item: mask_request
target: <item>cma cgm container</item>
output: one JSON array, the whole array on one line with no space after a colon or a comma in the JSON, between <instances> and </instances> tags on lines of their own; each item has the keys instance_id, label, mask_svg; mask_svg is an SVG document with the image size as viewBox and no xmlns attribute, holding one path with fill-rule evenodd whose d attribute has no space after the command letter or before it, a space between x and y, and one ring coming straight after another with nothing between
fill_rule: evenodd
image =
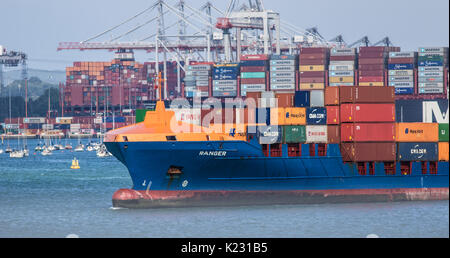
<instances>
[{"instance_id":1,"label":"cma cgm container","mask_svg":"<svg viewBox=\"0 0 450 258\"><path fill-rule=\"evenodd\" d=\"M433 100L396 100L396 122L409 123L449 123L449 103L447 99L437 99Z\"/></svg>"},{"instance_id":2,"label":"cma cgm container","mask_svg":"<svg viewBox=\"0 0 450 258\"><path fill-rule=\"evenodd\" d=\"M327 121L327 115L326 108L307 108L306 111L306 121L308 125L326 125Z\"/></svg>"},{"instance_id":3,"label":"cma cgm container","mask_svg":"<svg viewBox=\"0 0 450 258\"><path fill-rule=\"evenodd\" d=\"M439 152L438 151L438 143L430 142L425 143L423 142L412 143L398 143L397 151L398 153L398 160L401 161L438 161L439 157L438 156Z\"/></svg>"}]
</instances>

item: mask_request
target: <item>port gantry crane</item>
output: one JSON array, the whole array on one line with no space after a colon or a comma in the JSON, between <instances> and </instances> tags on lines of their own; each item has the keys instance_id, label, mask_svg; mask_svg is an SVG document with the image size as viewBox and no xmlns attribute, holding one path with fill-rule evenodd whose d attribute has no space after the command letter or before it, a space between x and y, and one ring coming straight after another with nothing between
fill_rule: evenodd
<instances>
[{"instance_id":1,"label":"port gantry crane","mask_svg":"<svg viewBox=\"0 0 450 258\"><path fill-rule=\"evenodd\" d=\"M116 51L116 57L126 54L134 57L134 50L143 50L153 54L158 64L160 60L159 54L163 53L164 69L166 71L166 62L169 54L171 59L177 61L179 70L183 70L182 61L186 63L190 60L197 60L211 62L218 62L223 61L227 62L238 61L242 52L251 53L265 53L263 54L286 52L291 53L302 44L313 45L330 45L318 33L316 28L312 30L304 30L285 21L280 20L280 14L265 9L262 0L248 0L248 6L239 9L237 0L230 0L226 13L222 11L210 2L206 3L198 9L193 7L183 0L179 0L175 5L171 6L164 0L157 0L153 4L139 13L125 20L119 24L86 40L79 42L63 42L59 43L57 50L103 50ZM139 40L127 41L122 41L137 31L142 31L144 27L151 24L157 29L154 33ZM156 11L156 15L123 33L117 32L129 25L131 21L143 18L144 14L148 14ZM174 23L167 25L169 14L178 21ZM93 41L110 35L110 40L99 42ZM167 98L167 80L164 80L164 98ZM236 28L236 34L233 38L230 33L231 28ZM248 30L256 31L256 35L248 36ZM177 91L181 90L179 77ZM237 53L233 61L233 50ZM281 33L289 37L281 38ZM121 33L113 37L112 33ZM156 66L157 74L160 66ZM212 11L219 15L213 16ZM262 31L262 35L257 33Z\"/></svg>"},{"instance_id":2,"label":"port gantry crane","mask_svg":"<svg viewBox=\"0 0 450 258\"><path fill-rule=\"evenodd\" d=\"M5 47L0 46L0 96L5 96L5 92L4 87L5 87L3 75L3 66L8 67L17 67L21 64L22 70L21 74L24 82L24 88L20 91L20 95L25 97L25 112L27 118L27 107L28 81L27 58L27 54L22 52L14 51L6 51Z\"/></svg>"}]
</instances>

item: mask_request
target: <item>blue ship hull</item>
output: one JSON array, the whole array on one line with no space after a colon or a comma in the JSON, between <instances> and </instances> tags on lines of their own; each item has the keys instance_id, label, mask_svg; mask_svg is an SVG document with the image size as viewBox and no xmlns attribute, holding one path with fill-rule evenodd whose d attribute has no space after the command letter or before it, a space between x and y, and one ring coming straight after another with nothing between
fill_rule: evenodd
<instances>
[{"instance_id":1,"label":"blue ship hull","mask_svg":"<svg viewBox=\"0 0 450 258\"><path fill-rule=\"evenodd\" d=\"M216 142L210 142L120 142L106 143L108 150L128 168L133 184L132 190L136 193L140 192L149 193L164 193L160 196L163 200L165 195L175 198L170 194L177 193L180 198L187 193L235 192L270 193L280 191L285 192L344 191L363 191L366 196L375 190L404 189L415 189L419 190L428 189L444 189L444 198L448 198L449 174L449 162L437 162L437 174L423 174L421 162L413 162L410 175L402 175L399 162L396 166L395 175L386 175L383 163L375 163L375 173L371 175L360 175L356 164L347 164L343 162L339 147L336 143L328 145L326 156L310 156L309 149L305 147L301 157L287 157L287 146L283 145L283 157L265 157L259 144L255 142L234 141ZM133 193L131 197L123 194L117 199L127 199L146 198L137 196ZM172 174L168 172L172 168L176 168L180 173ZM118 200L117 206L128 206L121 202L127 200Z\"/></svg>"}]
</instances>

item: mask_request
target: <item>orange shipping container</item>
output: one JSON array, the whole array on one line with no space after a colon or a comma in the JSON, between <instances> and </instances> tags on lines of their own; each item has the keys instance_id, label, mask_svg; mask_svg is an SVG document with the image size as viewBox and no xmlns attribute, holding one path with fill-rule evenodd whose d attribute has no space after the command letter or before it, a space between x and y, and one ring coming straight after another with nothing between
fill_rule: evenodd
<instances>
[{"instance_id":1,"label":"orange shipping container","mask_svg":"<svg viewBox=\"0 0 450 258\"><path fill-rule=\"evenodd\" d=\"M285 118L286 112L285 108L271 108L270 111L270 121L271 125L285 125Z\"/></svg>"},{"instance_id":2,"label":"orange shipping container","mask_svg":"<svg viewBox=\"0 0 450 258\"><path fill-rule=\"evenodd\" d=\"M306 125L306 108L301 108L298 107L294 108L285 108L285 125Z\"/></svg>"},{"instance_id":3,"label":"orange shipping container","mask_svg":"<svg viewBox=\"0 0 450 258\"><path fill-rule=\"evenodd\" d=\"M439 142L438 148L439 152L439 161L449 161L449 142Z\"/></svg>"},{"instance_id":4,"label":"orange shipping container","mask_svg":"<svg viewBox=\"0 0 450 258\"><path fill-rule=\"evenodd\" d=\"M436 123L396 123L396 141L399 142L439 142L439 125Z\"/></svg>"}]
</instances>

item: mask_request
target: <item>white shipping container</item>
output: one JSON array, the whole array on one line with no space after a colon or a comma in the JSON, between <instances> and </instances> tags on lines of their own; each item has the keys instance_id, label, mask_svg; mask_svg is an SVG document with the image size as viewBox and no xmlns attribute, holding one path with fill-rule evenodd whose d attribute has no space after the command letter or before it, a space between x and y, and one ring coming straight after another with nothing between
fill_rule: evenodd
<instances>
[{"instance_id":1,"label":"white shipping container","mask_svg":"<svg viewBox=\"0 0 450 258\"><path fill-rule=\"evenodd\" d=\"M328 141L327 131L327 127L326 125L320 126L315 126L307 125L306 128L306 143L327 143Z\"/></svg>"},{"instance_id":2,"label":"white shipping container","mask_svg":"<svg viewBox=\"0 0 450 258\"><path fill-rule=\"evenodd\" d=\"M53 130L54 126L53 124L43 124L42 127L43 130Z\"/></svg>"},{"instance_id":3,"label":"white shipping container","mask_svg":"<svg viewBox=\"0 0 450 258\"><path fill-rule=\"evenodd\" d=\"M79 129L81 127L80 124L70 124L70 129Z\"/></svg>"},{"instance_id":4,"label":"white shipping container","mask_svg":"<svg viewBox=\"0 0 450 258\"><path fill-rule=\"evenodd\" d=\"M313 107L324 107L324 91L322 90L311 90L310 93L310 106Z\"/></svg>"}]
</instances>

